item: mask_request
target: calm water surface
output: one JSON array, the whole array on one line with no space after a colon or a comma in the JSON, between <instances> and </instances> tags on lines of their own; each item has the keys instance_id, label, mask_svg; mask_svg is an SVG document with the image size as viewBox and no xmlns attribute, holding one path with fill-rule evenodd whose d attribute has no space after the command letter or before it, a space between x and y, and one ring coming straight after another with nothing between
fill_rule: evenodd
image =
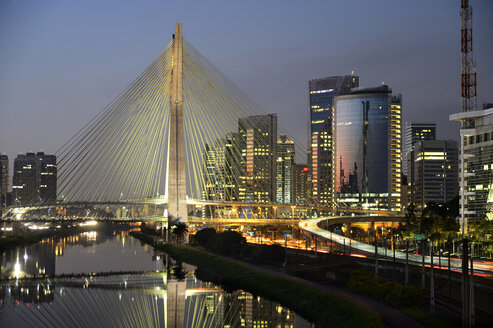
<instances>
[{"instance_id":1,"label":"calm water surface","mask_svg":"<svg viewBox=\"0 0 493 328\"><path fill-rule=\"evenodd\" d=\"M116 225L60 239L50 239L28 247L21 247L3 254L0 260L2 277L38 277L25 280L11 280L0 284L0 327L301 327L311 327L308 322L291 311L274 302L240 291L228 293L212 283L204 282L197 278L200 274L195 267L175 262L164 254L156 254L151 247L142 244ZM39 279L40 274L54 275L91 272L112 272L109 276Z\"/></svg>"}]
</instances>

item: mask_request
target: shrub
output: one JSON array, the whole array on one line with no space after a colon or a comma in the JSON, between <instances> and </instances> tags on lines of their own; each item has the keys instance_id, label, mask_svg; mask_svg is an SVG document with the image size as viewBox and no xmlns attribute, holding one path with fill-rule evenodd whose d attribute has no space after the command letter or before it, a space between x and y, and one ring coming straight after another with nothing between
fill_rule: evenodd
<instances>
[{"instance_id":1,"label":"shrub","mask_svg":"<svg viewBox=\"0 0 493 328\"><path fill-rule=\"evenodd\" d=\"M207 247L208 242L216 236L216 230L213 228L204 228L200 230L195 234L195 239L199 245L204 246L202 247Z\"/></svg>"},{"instance_id":2,"label":"shrub","mask_svg":"<svg viewBox=\"0 0 493 328\"><path fill-rule=\"evenodd\" d=\"M386 279L375 277L370 273L366 271L353 271L347 285L351 290L369 297L386 303L397 308L418 305L423 302L424 302L425 298L423 291L414 286L404 286L398 283L386 280Z\"/></svg>"}]
</instances>

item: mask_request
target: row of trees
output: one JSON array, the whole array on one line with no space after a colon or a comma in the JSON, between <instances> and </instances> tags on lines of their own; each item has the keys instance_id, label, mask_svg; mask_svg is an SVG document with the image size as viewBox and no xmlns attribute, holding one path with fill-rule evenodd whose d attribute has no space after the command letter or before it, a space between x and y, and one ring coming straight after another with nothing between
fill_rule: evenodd
<instances>
[{"instance_id":1,"label":"row of trees","mask_svg":"<svg viewBox=\"0 0 493 328\"><path fill-rule=\"evenodd\" d=\"M241 260L259 264L265 264L269 263L278 265L284 261L286 253L286 251L281 245L262 245L248 244L240 232L228 230L223 232L218 232L213 228L203 228L195 234L195 241L201 246L215 253L240 259Z\"/></svg>"},{"instance_id":2,"label":"row of trees","mask_svg":"<svg viewBox=\"0 0 493 328\"><path fill-rule=\"evenodd\" d=\"M455 200L452 201L444 204L437 204L433 202L429 202L418 217L415 205L412 203L407 207L406 212L405 221L399 227L397 231L404 239L413 239L415 235L422 234L431 240L437 242L448 240L455 238L459 232L460 226L456 218L458 210L455 206Z\"/></svg>"},{"instance_id":3,"label":"row of trees","mask_svg":"<svg viewBox=\"0 0 493 328\"><path fill-rule=\"evenodd\" d=\"M188 232L188 226L184 222L180 222L180 219L169 215L168 219L168 223L169 231L167 231L165 227L162 228L162 232L156 231L155 229L147 227L144 223L141 228L141 232L147 234L157 236L168 234L169 237L173 238L174 242L181 243L185 238Z\"/></svg>"},{"instance_id":4,"label":"row of trees","mask_svg":"<svg viewBox=\"0 0 493 328\"><path fill-rule=\"evenodd\" d=\"M459 198L457 197L452 200L443 204L438 204L433 202L429 202L422 211L420 215L418 215L415 205L411 203L406 210L405 221L399 227L397 231L404 239L414 238L414 235L422 234L434 242L441 242L459 239L460 225L458 220L459 214ZM468 228L468 239L474 242L480 242L493 243L493 221L485 219L478 222L470 222Z\"/></svg>"}]
</instances>

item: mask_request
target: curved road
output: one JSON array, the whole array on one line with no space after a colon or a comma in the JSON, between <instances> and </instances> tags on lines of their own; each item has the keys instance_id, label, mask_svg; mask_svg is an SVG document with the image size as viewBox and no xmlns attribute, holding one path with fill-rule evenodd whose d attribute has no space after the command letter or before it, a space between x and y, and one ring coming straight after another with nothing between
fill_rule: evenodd
<instances>
[{"instance_id":1,"label":"curved road","mask_svg":"<svg viewBox=\"0 0 493 328\"><path fill-rule=\"evenodd\" d=\"M327 217L321 218L304 220L299 222L300 229L318 237L329 240L339 244L344 244L359 252L371 255L375 254L375 247L372 245L366 244L344 236L333 233L319 227L320 223L327 220L341 220L341 217ZM476 275L479 274L488 277L493 277L493 262L489 261L484 261L474 260L474 271ZM422 263L422 255L410 253L408 255L409 262L414 264L421 265ZM452 270L460 271L462 267L461 259L451 259L451 266ZM387 251L382 247L378 247L378 253L379 257L392 257L392 252ZM405 262L406 258L406 252L395 251L396 261ZM448 268L448 260L449 259L442 257L440 263L441 267ZM429 256L425 256L425 265L431 265L431 259ZM438 258L436 255L433 260L434 266L438 266ZM355 217L347 217L349 221Z\"/></svg>"}]
</instances>

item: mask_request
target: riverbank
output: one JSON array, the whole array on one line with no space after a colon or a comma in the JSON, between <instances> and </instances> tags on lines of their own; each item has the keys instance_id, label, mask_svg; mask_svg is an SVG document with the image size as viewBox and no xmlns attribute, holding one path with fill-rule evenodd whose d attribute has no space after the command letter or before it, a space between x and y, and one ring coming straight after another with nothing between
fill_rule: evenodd
<instances>
[{"instance_id":1,"label":"riverbank","mask_svg":"<svg viewBox=\"0 0 493 328\"><path fill-rule=\"evenodd\" d=\"M193 248L170 244L154 245L151 237L132 231L131 235L147 243L152 244L158 249L164 251L174 258L202 268L215 275L221 277L220 282L226 289L233 290L242 289L253 294L268 298L294 311L308 320L329 327L384 327L383 323L377 313L354 304L344 299L319 290L314 287L293 279L289 279L257 270L246 264L207 253Z\"/></svg>"},{"instance_id":2,"label":"riverbank","mask_svg":"<svg viewBox=\"0 0 493 328\"><path fill-rule=\"evenodd\" d=\"M31 232L27 234L23 235L0 237L0 254L8 250L23 246L31 245L41 241L42 240L48 238L56 237L58 238L65 237L80 233L96 230L101 227L95 226L73 226L71 227L66 227L58 229L50 229L41 231L39 230Z\"/></svg>"}]
</instances>

